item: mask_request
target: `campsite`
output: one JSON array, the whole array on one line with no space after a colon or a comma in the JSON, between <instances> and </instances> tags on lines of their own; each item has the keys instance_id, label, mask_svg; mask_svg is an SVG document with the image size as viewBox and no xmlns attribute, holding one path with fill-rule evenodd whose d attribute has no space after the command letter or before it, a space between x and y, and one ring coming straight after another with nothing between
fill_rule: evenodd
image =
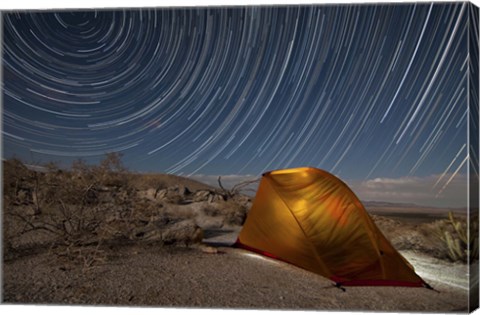
<instances>
[{"instance_id":1,"label":"campsite","mask_svg":"<svg viewBox=\"0 0 480 315\"><path fill-rule=\"evenodd\" d=\"M114 3L110 6L74 2L71 7L60 1L40 7L17 7L16 1L2 1L15 6L2 12L2 262L2 304L85 305L191 308L285 310L459 313L478 309L479 143L479 8L467 1L392 3L253 3L223 4Z\"/></svg>"},{"instance_id":2,"label":"campsite","mask_svg":"<svg viewBox=\"0 0 480 315\"><path fill-rule=\"evenodd\" d=\"M4 161L3 266L3 302L9 304L86 305L142 306L195 308L397 311L466 312L468 308L469 267L478 268L478 261L471 265L461 261L461 256L454 262L437 231L451 231L449 219L463 223L461 213L456 213L450 218L447 211L442 211L430 221L421 218L417 223L410 217L403 221L401 216L389 217L382 214L377 206L373 215L366 206L365 219L374 222L389 244L412 264L417 275L434 288L386 285L335 286L335 282L319 274L285 261L233 246L241 236L256 198L233 188L214 187L182 177L162 174L134 174L125 169L117 155L109 155L98 165L88 165L79 161L66 171L51 164L39 171L26 166L18 160Z\"/></svg>"}]
</instances>

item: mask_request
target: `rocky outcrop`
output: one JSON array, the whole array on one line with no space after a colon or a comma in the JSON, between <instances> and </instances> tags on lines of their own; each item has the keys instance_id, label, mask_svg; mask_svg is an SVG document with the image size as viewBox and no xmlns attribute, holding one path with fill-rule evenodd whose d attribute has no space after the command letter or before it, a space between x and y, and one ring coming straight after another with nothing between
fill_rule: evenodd
<instances>
[{"instance_id":1,"label":"rocky outcrop","mask_svg":"<svg viewBox=\"0 0 480 315\"><path fill-rule=\"evenodd\" d=\"M167 245L176 244L183 244L187 246L196 243L200 243L203 238L203 230L192 220L184 220L165 223L165 220L158 220L149 223L149 224L143 227L136 228L132 233L131 238L136 240L152 242L160 242Z\"/></svg>"},{"instance_id":2,"label":"rocky outcrop","mask_svg":"<svg viewBox=\"0 0 480 315\"><path fill-rule=\"evenodd\" d=\"M171 187L160 189L150 188L146 190L139 191L138 194L139 197L152 201L162 201L174 204L187 203L192 202L192 198L194 195L189 189L188 187L180 185L176 185Z\"/></svg>"}]
</instances>

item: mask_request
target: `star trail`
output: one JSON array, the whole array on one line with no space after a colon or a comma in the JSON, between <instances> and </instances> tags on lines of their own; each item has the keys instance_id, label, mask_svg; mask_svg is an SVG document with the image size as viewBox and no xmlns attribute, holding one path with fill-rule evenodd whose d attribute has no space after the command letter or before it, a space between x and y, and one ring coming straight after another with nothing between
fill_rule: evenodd
<instances>
[{"instance_id":1,"label":"star trail","mask_svg":"<svg viewBox=\"0 0 480 315\"><path fill-rule=\"evenodd\" d=\"M131 170L165 172L183 175L208 174L260 174L268 170L302 166L320 167L344 178L359 180L437 175L433 190L440 195L457 174L465 173L467 157L468 3L412 3L375 5L311 5L184 8L3 12L3 157L17 156L29 161L60 161L66 165L79 157L95 163L107 152L122 152L125 163Z\"/></svg>"}]
</instances>

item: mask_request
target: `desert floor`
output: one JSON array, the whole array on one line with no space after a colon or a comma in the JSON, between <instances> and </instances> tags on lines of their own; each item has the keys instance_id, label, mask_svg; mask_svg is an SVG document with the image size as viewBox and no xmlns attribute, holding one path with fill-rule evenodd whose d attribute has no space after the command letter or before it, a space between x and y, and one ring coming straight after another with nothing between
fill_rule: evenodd
<instances>
[{"instance_id":1,"label":"desert floor","mask_svg":"<svg viewBox=\"0 0 480 315\"><path fill-rule=\"evenodd\" d=\"M9 304L106 305L211 308L309 310L403 311L427 312L467 312L468 298L468 271L466 265L437 260L421 253L407 251L401 252L416 268L417 272L438 291L421 288L391 287L347 287L345 292L333 286L330 280L288 264L262 257L244 250L228 247L236 238L239 228L207 231L204 241L205 245L186 247L143 245L116 246L105 250L102 254L110 258L103 263L86 268L68 261L58 261L58 257L46 252L25 256L3 265L3 302Z\"/></svg>"}]
</instances>

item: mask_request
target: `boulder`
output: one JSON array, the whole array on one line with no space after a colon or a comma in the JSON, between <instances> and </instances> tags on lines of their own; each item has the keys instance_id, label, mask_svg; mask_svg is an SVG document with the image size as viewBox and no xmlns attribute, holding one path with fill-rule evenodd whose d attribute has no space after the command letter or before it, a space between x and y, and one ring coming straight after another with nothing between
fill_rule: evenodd
<instances>
[{"instance_id":1,"label":"boulder","mask_svg":"<svg viewBox=\"0 0 480 315\"><path fill-rule=\"evenodd\" d=\"M203 238L203 230L192 220L185 220L174 224L166 226L162 233L162 240L164 244L182 244L188 245L201 242Z\"/></svg>"},{"instance_id":2,"label":"boulder","mask_svg":"<svg viewBox=\"0 0 480 315\"><path fill-rule=\"evenodd\" d=\"M193 201L196 202L208 201L210 195L210 191L204 190L200 190L195 193L193 197Z\"/></svg>"},{"instance_id":3,"label":"boulder","mask_svg":"<svg viewBox=\"0 0 480 315\"><path fill-rule=\"evenodd\" d=\"M166 218L161 218L160 220L151 222L145 226L138 227L133 230L130 238L138 241L157 242L162 242L163 244L170 245L174 244L178 245L182 244L188 246L188 245L201 242L203 238L203 231L193 220L171 221Z\"/></svg>"},{"instance_id":4,"label":"boulder","mask_svg":"<svg viewBox=\"0 0 480 315\"><path fill-rule=\"evenodd\" d=\"M207 230L208 229L218 229L223 227L225 222L225 218L223 216L219 216L215 217L204 215L198 215L195 219L195 223L202 228Z\"/></svg>"},{"instance_id":5,"label":"boulder","mask_svg":"<svg viewBox=\"0 0 480 315\"><path fill-rule=\"evenodd\" d=\"M166 189L162 189L157 191L156 190L155 199L161 200L165 199L166 195L167 197L168 190Z\"/></svg>"},{"instance_id":6,"label":"boulder","mask_svg":"<svg viewBox=\"0 0 480 315\"><path fill-rule=\"evenodd\" d=\"M211 193L208 198L208 200L210 203L224 201L225 199L222 195L218 194Z\"/></svg>"},{"instance_id":7,"label":"boulder","mask_svg":"<svg viewBox=\"0 0 480 315\"><path fill-rule=\"evenodd\" d=\"M145 190L144 193L144 197L149 200L154 200L152 201L156 200L157 193L156 189L152 188Z\"/></svg>"},{"instance_id":8,"label":"boulder","mask_svg":"<svg viewBox=\"0 0 480 315\"><path fill-rule=\"evenodd\" d=\"M185 198L188 196L192 194L192 192L187 188L189 187L183 186L178 186L178 195L179 195Z\"/></svg>"}]
</instances>

